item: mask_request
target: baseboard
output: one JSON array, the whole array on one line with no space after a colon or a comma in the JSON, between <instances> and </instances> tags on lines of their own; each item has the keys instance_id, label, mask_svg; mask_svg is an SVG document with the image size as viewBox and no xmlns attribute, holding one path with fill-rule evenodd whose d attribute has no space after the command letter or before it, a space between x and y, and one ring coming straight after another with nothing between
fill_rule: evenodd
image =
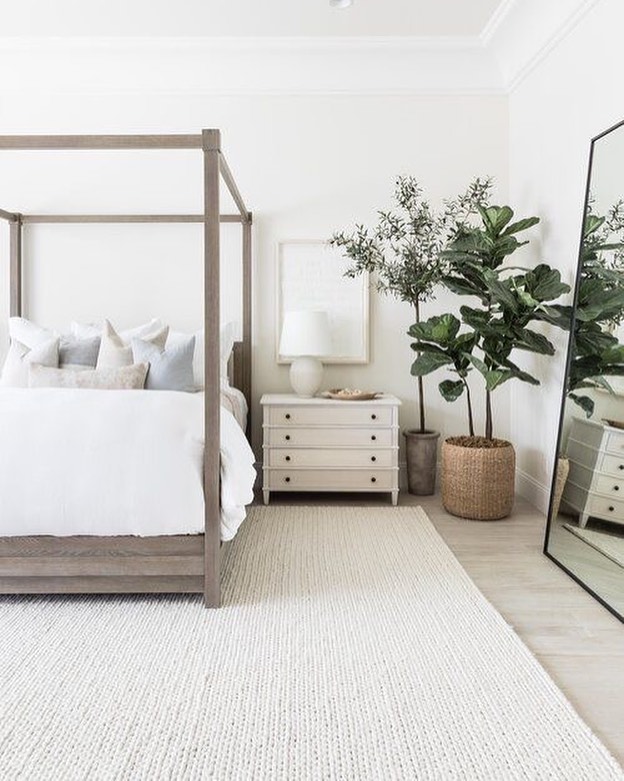
<instances>
[{"instance_id":1,"label":"baseboard","mask_svg":"<svg viewBox=\"0 0 624 781\"><path fill-rule=\"evenodd\" d=\"M516 469L516 493L524 498L543 513L547 514L550 498L550 488L539 481L521 469Z\"/></svg>"},{"instance_id":2,"label":"baseboard","mask_svg":"<svg viewBox=\"0 0 624 781\"><path fill-rule=\"evenodd\" d=\"M516 469L516 493L528 501L545 515L547 513L550 499L550 489L530 475L522 470ZM405 461L401 461L399 465L399 486L401 491L407 491L407 466ZM255 466L257 473L257 478L255 486L256 491L261 490L262 482L262 462L256 462ZM438 464L438 479L440 474L440 464Z\"/></svg>"}]
</instances>

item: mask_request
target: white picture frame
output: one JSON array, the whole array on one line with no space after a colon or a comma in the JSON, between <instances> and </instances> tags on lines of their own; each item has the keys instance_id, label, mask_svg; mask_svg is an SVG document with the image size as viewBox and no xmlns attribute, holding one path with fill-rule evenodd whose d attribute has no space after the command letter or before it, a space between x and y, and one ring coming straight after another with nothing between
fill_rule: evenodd
<instances>
[{"instance_id":1,"label":"white picture frame","mask_svg":"<svg viewBox=\"0 0 624 781\"><path fill-rule=\"evenodd\" d=\"M333 354L322 358L324 364L367 364L370 359L369 334L369 275L365 273L355 278L348 278L343 275L352 262L344 257L341 249L332 247L324 240L288 240L278 242L276 252L276 332L275 355L278 364L289 364L293 359L279 354L279 344L285 311L322 310L328 313L334 348Z\"/></svg>"}]
</instances>

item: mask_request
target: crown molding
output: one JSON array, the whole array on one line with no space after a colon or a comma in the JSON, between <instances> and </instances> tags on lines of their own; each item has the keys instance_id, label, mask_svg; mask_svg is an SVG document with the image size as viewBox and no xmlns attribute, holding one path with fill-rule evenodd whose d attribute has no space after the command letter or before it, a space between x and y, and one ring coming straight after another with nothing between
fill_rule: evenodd
<instances>
[{"instance_id":1,"label":"crown molding","mask_svg":"<svg viewBox=\"0 0 624 781\"><path fill-rule=\"evenodd\" d=\"M557 0L556 4L537 0L503 0L478 37L324 37L236 37L232 38L162 37L36 37L0 38L0 72L11 75L0 83L0 94L68 94L355 95L502 95L511 92L556 47L600 0Z\"/></svg>"},{"instance_id":2,"label":"crown molding","mask_svg":"<svg viewBox=\"0 0 624 781\"><path fill-rule=\"evenodd\" d=\"M598 4L601 0L559 0L555 3L548 3L543 0L504 0L482 33L481 39L500 69L502 79L509 93L513 92L524 80L571 32L594 7Z\"/></svg>"},{"instance_id":3,"label":"crown molding","mask_svg":"<svg viewBox=\"0 0 624 781\"><path fill-rule=\"evenodd\" d=\"M2 83L3 92L107 93L280 94L470 94L501 93L505 90L498 71L491 68L491 59L477 38L311 38L45 38L33 39L0 39L0 70L13 76Z\"/></svg>"}]
</instances>

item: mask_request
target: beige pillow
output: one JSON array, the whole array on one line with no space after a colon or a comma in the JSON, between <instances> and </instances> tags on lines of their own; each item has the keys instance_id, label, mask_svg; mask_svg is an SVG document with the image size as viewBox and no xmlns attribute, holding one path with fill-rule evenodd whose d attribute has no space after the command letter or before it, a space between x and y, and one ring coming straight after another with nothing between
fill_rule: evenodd
<instances>
[{"instance_id":1,"label":"beige pillow","mask_svg":"<svg viewBox=\"0 0 624 781\"><path fill-rule=\"evenodd\" d=\"M76 371L69 369L58 369L46 367L32 363L29 367L28 385L31 388L71 388L112 390L116 389L125 390L132 390L143 389L149 367L148 363L141 363L115 369L88 369L81 371Z\"/></svg>"},{"instance_id":2,"label":"beige pillow","mask_svg":"<svg viewBox=\"0 0 624 781\"><path fill-rule=\"evenodd\" d=\"M115 369L131 365L133 361L132 347L126 343L122 337L116 332L110 321L105 320L100 349L96 369ZM168 326L164 326L155 332L141 338L162 350L164 349L168 334Z\"/></svg>"}]
</instances>

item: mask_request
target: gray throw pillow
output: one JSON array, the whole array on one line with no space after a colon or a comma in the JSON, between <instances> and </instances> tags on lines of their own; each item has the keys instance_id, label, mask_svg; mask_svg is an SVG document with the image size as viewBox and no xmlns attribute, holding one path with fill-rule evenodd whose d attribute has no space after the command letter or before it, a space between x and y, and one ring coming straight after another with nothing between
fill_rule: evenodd
<instances>
[{"instance_id":1,"label":"gray throw pillow","mask_svg":"<svg viewBox=\"0 0 624 781\"><path fill-rule=\"evenodd\" d=\"M132 347L133 359L135 363L149 363L149 369L145 388L149 390L167 390L187 392L192 392L196 390L193 371L193 362L195 343L195 337L191 335L188 339L180 340L174 345L163 350L156 345L147 341L136 338L132 340Z\"/></svg>"},{"instance_id":2,"label":"gray throw pillow","mask_svg":"<svg viewBox=\"0 0 624 781\"><path fill-rule=\"evenodd\" d=\"M76 367L83 368L95 368L96 366L102 337L98 336L87 338L80 338L70 335L63 335L60 340L59 351L59 366L62 368Z\"/></svg>"}]
</instances>

